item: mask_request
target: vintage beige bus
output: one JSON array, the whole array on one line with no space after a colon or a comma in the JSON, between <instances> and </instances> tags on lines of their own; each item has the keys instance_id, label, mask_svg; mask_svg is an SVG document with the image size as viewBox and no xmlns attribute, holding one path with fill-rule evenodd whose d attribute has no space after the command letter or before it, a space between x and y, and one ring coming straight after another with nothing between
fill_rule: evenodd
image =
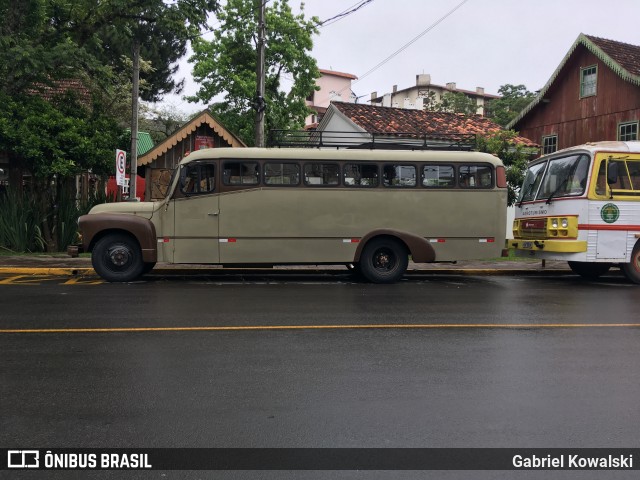
<instances>
[{"instance_id":1,"label":"vintage beige bus","mask_svg":"<svg viewBox=\"0 0 640 480\"><path fill-rule=\"evenodd\" d=\"M407 269L409 256L413 262L447 262L459 260L499 257L505 242L507 195L505 170L500 160L492 155L466 151L416 151L355 149L249 148L217 148L197 151L182 160L172 177L165 198L159 201L100 204L79 219L84 251L92 251L92 263L98 274L108 281L130 281L147 272L158 262L244 266L300 264L342 264L350 266L371 282L390 283L399 280Z\"/></svg>"},{"instance_id":2,"label":"vintage beige bus","mask_svg":"<svg viewBox=\"0 0 640 480\"><path fill-rule=\"evenodd\" d=\"M517 255L532 258L567 261L572 271L586 278L596 278L605 273L613 266L618 266L629 280L640 284L640 141L617 142L590 143L562 150L535 160L529 166L516 205L513 238L508 245Z\"/></svg>"}]
</instances>

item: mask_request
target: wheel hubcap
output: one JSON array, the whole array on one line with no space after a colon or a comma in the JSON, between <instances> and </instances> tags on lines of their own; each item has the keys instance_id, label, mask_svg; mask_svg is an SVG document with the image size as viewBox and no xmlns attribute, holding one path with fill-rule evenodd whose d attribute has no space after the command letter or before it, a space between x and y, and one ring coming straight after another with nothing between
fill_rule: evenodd
<instances>
[{"instance_id":1,"label":"wheel hubcap","mask_svg":"<svg viewBox=\"0 0 640 480\"><path fill-rule=\"evenodd\" d=\"M128 249L122 246L115 246L109 249L108 256L112 264L115 266L121 267L127 264L130 260L130 253Z\"/></svg>"},{"instance_id":2,"label":"wheel hubcap","mask_svg":"<svg viewBox=\"0 0 640 480\"><path fill-rule=\"evenodd\" d=\"M395 262L392 253L387 250L378 250L374 256L373 262L375 269L385 270L389 270L393 268Z\"/></svg>"}]
</instances>

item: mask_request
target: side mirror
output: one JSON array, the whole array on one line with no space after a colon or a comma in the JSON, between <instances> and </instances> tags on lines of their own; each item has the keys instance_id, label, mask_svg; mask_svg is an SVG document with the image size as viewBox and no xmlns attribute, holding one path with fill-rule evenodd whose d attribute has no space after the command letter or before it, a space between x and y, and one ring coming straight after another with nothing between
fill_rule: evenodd
<instances>
[{"instance_id":1,"label":"side mirror","mask_svg":"<svg viewBox=\"0 0 640 480\"><path fill-rule=\"evenodd\" d=\"M616 162L609 162L607 168L607 183L610 185L617 183L618 179L618 163Z\"/></svg>"}]
</instances>

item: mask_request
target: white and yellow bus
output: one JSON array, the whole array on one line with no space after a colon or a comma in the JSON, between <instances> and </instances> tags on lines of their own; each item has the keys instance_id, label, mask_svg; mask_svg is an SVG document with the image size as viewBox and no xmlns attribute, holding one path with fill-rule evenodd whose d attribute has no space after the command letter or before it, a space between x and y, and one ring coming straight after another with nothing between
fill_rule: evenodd
<instances>
[{"instance_id":1,"label":"white and yellow bus","mask_svg":"<svg viewBox=\"0 0 640 480\"><path fill-rule=\"evenodd\" d=\"M508 242L517 255L550 260L566 260L573 271L586 278L596 278L605 273L613 266L619 266L631 282L640 283L640 141L623 142L599 142L569 148L540 158L530 164L516 204L515 220L513 226L513 239Z\"/></svg>"},{"instance_id":2,"label":"white and yellow bus","mask_svg":"<svg viewBox=\"0 0 640 480\"><path fill-rule=\"evenodd\" d=\"M92 251L93 267L107 281L130 281L153 268L156 262L231 265L236 267L296 264L343 264L351 266L371 282L388 283L398 281L407 269L409 256L416 262L448 262L467 259L500 257L505 242L507 192L504 166L497 157L477 152L443 151L354 150L218 148L196 151L181 161L168 186L166 198L153 202L100 204L79 219L84 251Z\"/></svg>"}]
</instances>

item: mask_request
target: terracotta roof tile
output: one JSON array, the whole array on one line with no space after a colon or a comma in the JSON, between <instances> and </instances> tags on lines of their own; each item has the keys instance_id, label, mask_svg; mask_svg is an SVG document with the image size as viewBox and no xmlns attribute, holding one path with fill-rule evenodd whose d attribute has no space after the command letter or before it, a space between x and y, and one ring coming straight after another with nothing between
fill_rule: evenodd
<instances>
[{"instance_id":1,"label":"terracotta roof tile","mask_svg":"<svg viewBox=\"0 0 640 480\"><path fill-rule=\"evenodd\" d=\"M480 134L485 135L502 131L502 127L485 117L478 115L468 115L452 113L405 109L390 107L380 107L363 104L357 104L341 102L331 102L337 109L359 126L369 133L385 133L394 134L401 133L421 135L428 134ZM515 137L518 143L528 146L536 146L535 143L523 137Z\"/></svg>"},{"instance_id":2,"label":"terracotta roof tile","mask_svg":"<svg viewBox=\"0 0 640 480\"><path fill-rule=\"evenodd\" d=\"M640 75L640 46L633 45L607 39L605 39L588 35L584 35L623 68L633 75Z\"/></svg>"}]
</instances>

